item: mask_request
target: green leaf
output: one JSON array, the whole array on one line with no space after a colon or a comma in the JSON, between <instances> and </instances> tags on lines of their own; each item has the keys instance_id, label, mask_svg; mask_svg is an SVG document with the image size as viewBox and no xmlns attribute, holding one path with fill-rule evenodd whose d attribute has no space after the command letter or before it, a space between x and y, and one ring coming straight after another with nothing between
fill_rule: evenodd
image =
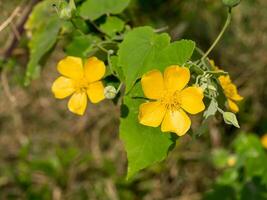
<instances>
[{"instance_id":1,"label":"green leaf","mask_svg":"<svg viewBox=\"0 0 267 200\"><path fill-rule=\"evenodd\" d=\"M215 112L216 114L218 108L218 104L216 100L214 99L212 99L207 109L204 113L203 115L205 119L206 119L211 116L215 115Z\"/></svg>"},{"instance_id":2,"label":"green leaf","mask_svg":"<svg viewBox=\"0 0 267 200\"><path fill-rule=\"evenodd\" d=\"M218 177L217 179L217 183L224 185L230 185L236 181L238 177L238 173L236 169L232 168L228 168L230 169L226 169L223 174Z\"/></svg>"},{"instance_id":3,"label":"green leaf","mask_svg":"<svg viewBox=\"0 0 267 200\"><path fill-rule=\"evenodd\" d=\"M110 62L112 70L114 70L117 76L122 83L125 79L122 69L118 64L118 56L111 56L110 58Z\"/></svg>"},{"instance_id":4,"label":"green leaf","mask_svg":"<svg viewBox=\"0 0 267 200\"><path fill-rule=\"evenodd\" d=\"M127 178L131 178L139 171L157 162L159 162L166 158L167 155L170 148L175 144L170 133L162 133L159 128L155 128L141 125L138 121L139 105L144 102L144 100L138 99L133 98L129 96L124 96L124 104L122 107L122 114L120 128L120 137L123 141L127 152L128 164L128 169ZM131 94L137 95L138 97L140 93L140 89ZM139 82L138 84L140 88L141 87Z\"/></svg>"},{"instance_id":5,"label":"green leaf","mask_svg":"<svg viewBox=\"0 0 267 200\"><path fill-rule=\"evenodd\" d=\"M233 200L237 199L237 195L235 190L233 186L216 184L209 191L204 194L203 200Z\"/></svg>"},{"instance_id":6,"label":"green leaf","mask_svg":"<svg viewBox=\"0 0 267 200\"><path fill-rule=\"evenodd\" d=\"M105 23L100 25L100 29L105 33L110 36L115 36L116 33L122 31L124 27L124 21L117 17L108 17Z\"/></svg>"},{"instance_id":7,"label":"green leaf","mask_svg":"<svg viewBox=\"0 0 267 200\"><path fill-rule=\"evenodd\" d=\"M30 15L26 23L25 24L25 29L29 32L33 32L39 29L44 26L48 23L47 19L49 19L52 17L53 17L57 16L54 7L53 9L53 4L57 4L57 0L44 0L36 5Z\"/></svg>"},{"instance_id":8,"label":"green leaf","mask_svg":"<svg viewBox=\"0 0 267 200\"><path fill-rule=\"evenodd\" d=\"M186 61L188 61L191 57L193 53L195 46L195 42L194 42L190 40L186 40L182 39L184 40L176 41L174 42L161 52L161 56L159 62L160 64L161 62L161 66L165 68L166 66L173 65L184 65Z\"/></svg>"},{"instance_id":9,"label":"green leaf","mask_svg":"<svg viewBox=\"0 0 267 200\"><path fill-rule=\"evenodd\" d=\"M259 176L264 176L267 170L267 164L266 166L267 161L267 157L266 153L263 148L259 139L256 135L248 134L249 135L241 134L235 139L234 144L235 151L239 154L239 156L243 158L242 159L245 167L246 173L248 177Z\"/></svg>"},{"instance_id":10,"label":"green leaf","mask_svg":"<svg viewBox=\"0 0 267 200\"><path fill-rule=\"evenodd\" d=\"M69 55L74 56L81 57L85 58L89 56L88 55L93 49L94 44L101 40L97 37L92 35L82 35L74 37L72 42L66 47L66 53Z\"/></svg>"},{"instance_id":11,"label":"green leaf","mask_svg":"<svg viewBox=\"0 0 267 200\"><path fill-rule=\"evenodd\" d=\"M34 8L25 25L26 30L31 37L30 41L28 45L30 50L30 57L29 61L27 65L26 74L24 82L25 85L28 85L32 79L39 75L40 67L39 63L43 56L53 47L56 42L58 33L62 25L62 21L58 17L52 5L58 1L54 0L46 0L37 4Z\"/></svg>"},{"instance_id":12,"label":"green leaf","mask_svg":"<svg viewBox=\"0 0 267 200\"><path fill-rule=\"evenodd\" d=\"M229 124L234 126L238 128L240 128L240 127L239 125L235 114L230 112L223 112L223 118L226 124Z\"/></svg>"},{"instance_id":13,"label":"green leaf","mask_svg":"<svg viewBox=\"0 0 267 200\"><path fill-rule=\"evenodd\" d=\"M155 33L151 27L138 27L127 33L122 43L120 44L118 53L119 59L119 65L122 66L126 79L126 92L128 92L132 87L137 79L139 78L146 72L153 69L158 69L162 71L169 65L184 65L187 60L189 60L194 50L195 44L193 41L187 40L183 40L174 42L170 45L170 39L169 35L165 33L161 34Z\"/></svg>"},{"instance_id":14,"label":"green leaf","mask_svg":"<svg viewBox=\"0 0 267 200\"><path fill-rule=\"evenodd\" d=\"M151 27L138 27L127 33L123 41L119 46L118 57L119 55L119 65L123 67L123 71L126 79L126 92L128 92L132 87L137 79L144 73L156 67L156 60L159 56L162 49L168 46L170 41L170 37L166 34L156 34Z\"/></svg>"},{"instance_id":15,"label":"green leaf","mask_svg":"<svg viewBox=\"0 0 267 200\"><path fill-rule=\"evenodd\" d=\"M84 18L86 19L95 20L105 14L118 14L122 12L128 5L130 1L131 0L86 0L81 6L80 11L80 15Z\"/></svg>"},{"instance_id":16,"label":"green leaf","mask_svg":"<svg viewBox=\"0 0 267 200\"><path fill-rule=\"evenodd\" d=\"M212 152L212 160L214 165L218 168L223 168L227 166L227 163L230 153L224 149L217 149Z\"/></svg>"},{"instance_id":17,"label":"green leaf","mask_svg":"<svg viewBox=\"0 0 267 200\"><path fill-rule=\"evenodd\" d=\"M61 27L61 22L57 17L53 17L49 19L47 19L47 23L46 26L41 27L38 31L34 32L30 42L29 41L30 55L30 59L27 65L26 74L24 83L25 85L29 85L31 80L36 77L37 74L39 74L39 63L42 57L53 47L57 40L57 36L59 31Z\"/></svg>"}]
</instances>

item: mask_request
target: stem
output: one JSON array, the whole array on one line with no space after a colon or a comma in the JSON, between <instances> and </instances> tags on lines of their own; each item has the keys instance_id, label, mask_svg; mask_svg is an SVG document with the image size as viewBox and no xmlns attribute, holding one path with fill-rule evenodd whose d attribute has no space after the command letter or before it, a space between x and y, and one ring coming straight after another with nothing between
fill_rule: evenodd
<instances>
[{"instance_id":1,"label":"stem","mask_svg":"<svg viewBox=\"0 0 267 200\"><path fill-rule=\"evenodd\" d=\"M221 108L217 107L217 109L222 115L224 112Z\"/></svg>"},{"instance_id":2,"label":"stem","mask_svg":"<svg viewBox=\"0 0 267 200\"><path fill-rule=\"evenodd\" d=\"M202 57L201 59L204 60L216 45L219 41L224 33L226 29L230 23L231 19L231 9L229 9L227 16L227 18L223 27L219 34L213 43L210 47Z\"/></svg>"},{"instance_id":3,"label":"stem","mask_svg":"<svg viewBox=\"0 0 267 200\"><path fill-rule=\"evenodd\" d=\"M95 44L96 48L97 47L104 52L108 54L109 54L109 51L105 48L98 44Z\"/></svg>"},{"instance_id":4,"label":"stem","mask_svg":"<svg viewBox=\"0 0 267 200\"><path fill-rule=\"evenodd\" d=\"M118 94L121 89L121 88L123 84L122 82L121 82L116 91L116 94Z\"/></svg>"}]
</instances>

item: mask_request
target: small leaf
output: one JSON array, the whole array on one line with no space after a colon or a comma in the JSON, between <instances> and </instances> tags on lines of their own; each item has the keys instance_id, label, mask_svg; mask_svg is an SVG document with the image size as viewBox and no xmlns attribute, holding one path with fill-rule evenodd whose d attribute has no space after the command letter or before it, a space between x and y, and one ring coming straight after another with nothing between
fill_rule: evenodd
<instances>
[{"instance_id":1,"label":"small leaf","mask_svg":"<svg viewBox=\"0 0 267 200\"><path fill-rule=\"evenodd\" d=\"M218 177L217 179L217 183L224 185L228 185L233 183L237 180L238 176L238 171L236 169L230 168L228 169L226 169L223 174Z\"/></svg>"},{"instance_id":2,"label":"small leaf","mask_svg":"<svg viewBox=\"0 0 267 200\"><path fill-rule=\"evenodd\" d=\"M188 40L183 39L183 40L173 42L166 48L161 52L161 54L159 62L163 68L170 65L179 65L181 66L185 64L191 57L193 53L195 46L195 42Z\"/></svg>"},{"instance_id":3,"label":"small leaf","mask_svg":"<svg viewBox=\"0 0 267 200\"><path fill-rule=\"evenodd\" d=\"M115 36L116 33L122 31L124 27L124 21L117 17L108 17L105 23L100 25L100 29L105 33L110 36Z\"/></svg>"},{"instance_id":4,"label":"small leaf","mask_svg":"<svg viewBox=\"0 0 267 200\"><path fill-rule=\"evenodd\" d=\"M92 51L93 47L93 45L99 41L100 41L100 38L97 37L92 35L80 35L82 36L77 36L73 38L73 40L66 48L66 53L71 56L74 56L86 58L91 51Z\"/></svg>"},{"instance_id":5,"label":"small leaf","mask_svg":"<svg viewBox=\"0 0 267 200\"><path fill-rule=\"evenodd\" d=\"M122 12L128 5L130 1L131 0L87 0L81 5L80 10L80 15L85 19L95 20L105 14L118 14Z\"/></svg>"},{"instance_id":6,"label":"small leaf","mask_svg":"<svg viewBox=\"0 0 267 200\"><path fill-rule=\"evenodd\" d=\"M123 68L119 66L118 63L118 56L111 56L110 58L110 62L112 70L114 70L118 78L122 83L125 79L122 69Z\"/></svg>"},{"instance_id":7,"label":"small leaf","mask_svg":"<svg viewBox=\"0 0 267 200\"><path fill-rule=\"evenodd\" d=\"M162 133L159 128L155 128L141 125L138 121L139 105L145 101L141 99L136 99L129 96L124 96L124 104L122 107L122 115L120 127L120 137L124 143L127 154L128 162L128 171L127 178L131 178L139 171L151 165L161 161L166 158L168 152L175 143L172 138L171 133ZM140 93L140 89L133 93L138 95ZM140 88L140 83L138 83L139 87Z\"/></svg>"},{"instance_id":8,"label":"small leaf","mask_svg":"<svg viewBox=\"0 0 267 200\"><path fill-rule=\"evenodd\" d=\"M57 36L59 31L61 27L61 23L57 17L53 18L51 18L47 20L48 22L46 26L44 26L34 33L29 43L30 53L30 59L27 65L26 74L24 83L25 85L29 85L31 80L35 77L36 77L36 74L39 74L39 63L42 57L53 47L57 40Z\"/></svg>"},{"instance_id":9,"label":"small leaf","mask_svg":"<svg viewBox=\"0 0 267 200\"><path fill-rule=\"evenodd\" d=\"M229 124L234 126L238 128L240 128L240 127L239 125L235 114L230 112L224 112L223 114L223 118L226 124Z\"/></svg>"},{"instance_id":10,"label":"small leaf","mask_svg":"<svg viewBox=\"0 0 267 200\"><path fill-rule=\"evenodd\" d=\"M216 149L212 152L212 156L213 164L218 168L223 168L227 166L227 161L230 154L229 152L224 149Z\"/></svg>"},{"instance_id":11,"label":"small leaf","mask_svg":"<svg viewBox=\"0 0 267 200\"><path fill-rule=\"evenodd\" d=\"M216 111L217 113L218 108L218 104L216 100L214 99L212 99L207 109L204 113L203 115L205 119L206 119L211 116L215 115Z\"/></svg>"}]
</instances>

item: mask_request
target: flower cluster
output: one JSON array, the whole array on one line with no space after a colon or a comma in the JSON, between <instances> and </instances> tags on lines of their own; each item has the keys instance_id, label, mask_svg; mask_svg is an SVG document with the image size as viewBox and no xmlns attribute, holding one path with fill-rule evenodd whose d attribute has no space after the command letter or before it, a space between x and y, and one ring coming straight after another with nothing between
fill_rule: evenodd
<instances>
[{"instance_id":1,"label":"flower cluster","mask_svg":"<svg viewBox=\"0 0 267 200\"><path fill-rule=\"evenodd\" d=\"M141 83L143 91L145 97L150 100L140 105L138 117L139 123L146 126L155 127L161 126L161 132L173 132L180 136L184 135L190 128L191 121L187 113L192 114L196 114L202 112L205 108L203 101L204 96L203 89L197 86L187 86L190 80L190 72L188 68L173 65L166 68L163 75L159 70L153 70L146 73L141 77ZM97 103L104 99L110 92L108 89L112 88L115 96L117 90L111 86L107 86L105 90L101 79L105 76L106 67L104 62L95 57L91 57L84 62L81 58L69 56L58 62L57 68L61 76L55 80L52 86L52 91L57 99L62 99L71 96L68 102L68 107L70 111L79 115L83 115L87 106L88 98L93 103ZM232 82L229 76L220 76L218 79L226 97L230 109L235 112L239 110L236 102L244 99L238 94L236 86ZM212 60L210 62L214 70L221 71Z\"/></svg>"},{"instance_id":2,"label":"flower cluster","mask_svg":"<svg viewBox=\"0 0 267 200\"><path fill-rule=\"evenodd\" d=\"M243 100L243 97L240 95L239 94L236 86L232 81L229 75L222 75L224 76L219 76L218 81L219 79L220 84L223 89L225 95L227 99L227 104L230 110L235 113L239 112L239 108L236 102ZM217 66L216 66L213 60L210 60L210 64L211 64L213 70L218 71L220 71L225 72L222 70Z\"/></svg>"}]
</instances>

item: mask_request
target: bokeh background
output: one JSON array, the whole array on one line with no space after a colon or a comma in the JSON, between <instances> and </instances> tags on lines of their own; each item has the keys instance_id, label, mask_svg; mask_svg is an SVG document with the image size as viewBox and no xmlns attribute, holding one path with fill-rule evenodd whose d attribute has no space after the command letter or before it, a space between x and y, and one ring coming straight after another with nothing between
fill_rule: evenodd
<instances>
[{"instance_id":1,"label":"bokeh background","mask_svg":"<svg viewBox=\"0 0 267 200\"><path fill-rule=\"evenodd\" d=\"M64 56L62 48L63 44L59 42L42 67L40 75L27 87L22 86L22 82L28 58L27 37L23 34L16 33L16 24L21 19L21 15L14 18L12 24L0 32L0 55L3 57L11 37L15 34L19 38L19 42L12 52L7 56L8 61L1 68L0 109L0 199L49 199L58 200L62 199L123 200L194 200L203 199L206 193L213 188L215 181L223 171L217 168L211 160L213 149L223 148L230 149L232 142L240 132L253 134L260 138L267 130L267 0L243 0L239 6L233 9L232 23L223 37L210 56L221 68L229 72L241 95L245 98L240 104L240 111L237 116L240 122L241 130L225 125L220 118L210 120L207 129L201 136L193 137L189 134L179 139L175 148L164 162L155 165L141 172L132 180L126 182L125 177L127 166L126 154L118 135L120 108L108 100L96 105L89 104L86 114L81 118L69 112L66 107L67 101L59 101L54 98L50 89L52 82L58 75L56 71L56 62ZM130 24L135 26L150 25L156 28L167 27L166 31L170 33L173 40L184 38L195 40L200 48L206 50L220 31L226 17L226 9L219 0L133 0L124 15ZM24 11L31 1L9 0L0 0L0 25L4 22L19 5ZM266 187L252 184L253 191L261 190L266 193ZM224 198L225 191L223 189L218 197L212 199L235 199L235 197ZM255 195L247 196L247 199L266 199L265 196L259 196Z\"/></svg>"}]
</instances>

